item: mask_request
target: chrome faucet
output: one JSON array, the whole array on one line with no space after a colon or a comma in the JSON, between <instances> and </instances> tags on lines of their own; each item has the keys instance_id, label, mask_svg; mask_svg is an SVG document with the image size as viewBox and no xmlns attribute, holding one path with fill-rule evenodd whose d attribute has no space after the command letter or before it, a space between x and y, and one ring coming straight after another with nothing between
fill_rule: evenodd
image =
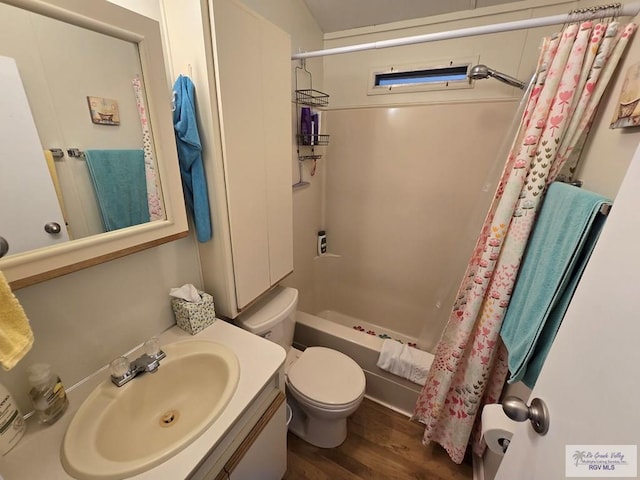
<instances>
[{"instance_id":1,"label":"chrome faucet","mask_svg":"<svg viewBox=\"0 0 640 480\"><path fill-rule=\"evenodd\" d=\"M115 359L110 363L111 375L111 380L116 386L120 387L127 383L139 374L146 372L155 373L160 365L160 361L167 356L159 347L159 340L155 337L144 343L143 347L146 352L130 363L127 358L123 356Z\"/></svg>"}]
</instances>

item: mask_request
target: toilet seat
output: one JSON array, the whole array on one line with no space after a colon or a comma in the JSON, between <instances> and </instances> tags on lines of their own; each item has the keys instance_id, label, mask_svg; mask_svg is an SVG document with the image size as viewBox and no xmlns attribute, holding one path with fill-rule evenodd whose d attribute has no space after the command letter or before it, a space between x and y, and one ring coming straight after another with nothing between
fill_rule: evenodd
<instances>
[{"instance_id":1,"label":"toilet seat","mask_svg":"<svg viewBox=\"0 0 640 480\"><path fill-rule=\"evenodd\" d=\"M315 401L312 399L304 395L292 386L288 380L286 384L290 394L299 401L302 402L309 407L315 408L327 412L339 412L351 409L351 407L360 403L364 394L364 390L361 395L352 402L345 404L327 404Z\"/></svg>"},{"instance_id":2,"label":"toilet seat","mask_svg":"<svg viewBox=\"0 0 640 480\"><path fill-rule=\"evenodd\" d=\"M366 381L364 373L359 365L349 357L337 351L323 347L308 347L289 369L287 380L290 387L311 405L330 410L340 410L361 400L365 390Z\"/></svg>"}]
</instances>

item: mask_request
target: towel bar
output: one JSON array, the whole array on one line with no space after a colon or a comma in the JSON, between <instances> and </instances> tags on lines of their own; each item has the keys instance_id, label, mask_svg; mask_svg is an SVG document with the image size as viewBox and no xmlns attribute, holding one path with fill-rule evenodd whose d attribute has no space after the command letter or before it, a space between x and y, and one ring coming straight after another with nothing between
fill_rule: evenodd
<instances>
[{"instance_id":1,"label":"towel bar","mask_svg":"<svg viewBox=\"0 0 640 480\"><path fill-rule=\"evenodd\" d=\"M570 181L560 176L557 181L571 185L580 188L584 185L582 180L576 180ZM611 209L612 205L611 203L604 203L600 208L599 212L603 215L608 215Z\"/></svg>"},{"instance_id":2,"label":"towel bar","mask_svg":"<svg viewBox=\"0 0 640 480\"><path fill-rule=\"evenodd\" d=\"M58 148L50 148L49 150L54 158L63 158L64 156L64 152L62 149Z\"/></svg>"},{"instance_id":3,"label":"towel bar","mask_svg":"<svg viewBox=\"0 0 640 480\"><path fill-rule=\"evenodd\" d=\"M83 157L85 153L77 148L71 148L66 150L69 157Z\"/></svg>"}]
</instances>

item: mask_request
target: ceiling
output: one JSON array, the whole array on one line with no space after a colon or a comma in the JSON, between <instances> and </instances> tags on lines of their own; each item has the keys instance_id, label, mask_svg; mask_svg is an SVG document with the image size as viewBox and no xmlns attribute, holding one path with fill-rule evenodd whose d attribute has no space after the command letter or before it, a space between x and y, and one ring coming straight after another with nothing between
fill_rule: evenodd
<instances>
[{"instance_id":1,"label":"ceiling","mask_svg":"<svg viewBox=\"0 0 640 480\"><path fill-rule=\"evenodd\" d=\"M323 32L328 33L355 28L430 16L503 4L512 3L518 0L304 0Z\"/></svg>"}]
</instances>

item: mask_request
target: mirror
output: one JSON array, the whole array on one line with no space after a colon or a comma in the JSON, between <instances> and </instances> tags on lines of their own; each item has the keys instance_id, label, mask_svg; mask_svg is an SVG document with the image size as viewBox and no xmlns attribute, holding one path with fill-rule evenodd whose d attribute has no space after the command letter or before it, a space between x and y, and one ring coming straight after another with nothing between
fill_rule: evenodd
<instances>
[{"instance_id":1,"label":"mirror","mask_svg":"<svg viewBox=\"0 0 640 480\"><path fill-rule=\"evenodd\" d=\"M137 105L145 106L140 60L136 44L0 3L0 67L5 95L0 102L0 133L4 147L0 154L0 203L14 207L0 212L1 235L9 242L8 255L154 220L164 219L163 203L158 192L155 157L148 129L142 129L146 116L140 117ZM109 161L109 170L100 170L102 157L115 149L123 149L121 161ZM49 234L42 227L49 222L60 224L60 231ZM99 149L97 160L82 153L88 148ZM109 198L116 186L124 191L120 198ZM38 143L48 157L48 163L44 161ZM145 156L143 135L149 139ZM37 133L25 123L35 123Z\"/></svg>"},{"instance_id":2,"label":"mirror","mask_svg":"<svg viewBox=\"0 0 640 480\"><path fill-rule=\"evenodd\" d=\"M170 90L167 84L158 23L105 1L49 0L46 5L34 0L0 0L0 78L8 100L0 100L4 117L0 132L3 150L0 154L0 185L3 210L0 214L0 236L9 237L9 253L0 260L0 267L14 289L19 288L179 238L187 235L187 226L176 153L170 107ZM29 214L22 211L35 202Z\"/></svg>"}]
</instances>

